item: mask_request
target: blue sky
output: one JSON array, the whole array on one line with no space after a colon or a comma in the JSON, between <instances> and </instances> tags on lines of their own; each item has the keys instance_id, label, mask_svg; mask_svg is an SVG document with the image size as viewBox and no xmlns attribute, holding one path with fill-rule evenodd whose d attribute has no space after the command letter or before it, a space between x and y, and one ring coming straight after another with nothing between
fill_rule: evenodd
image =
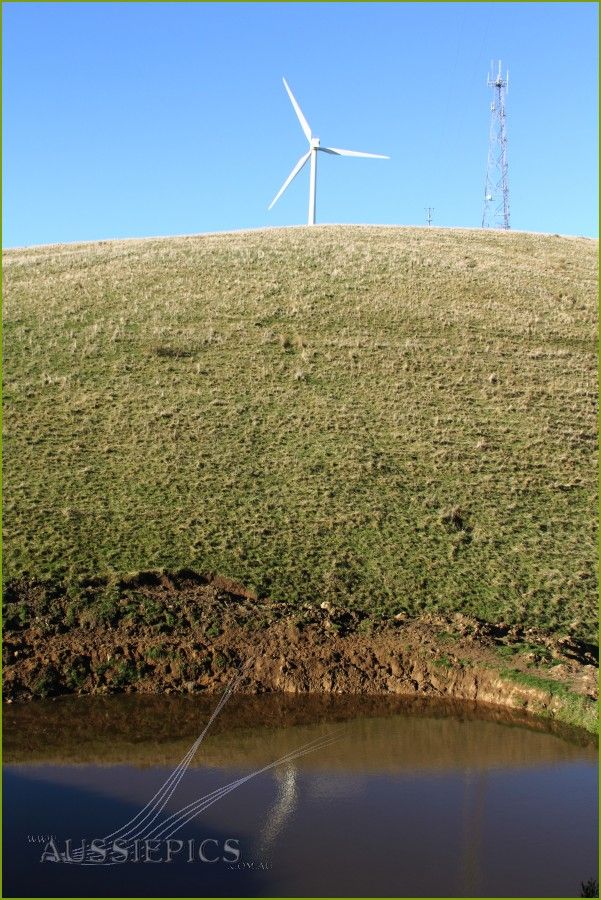
<instances>
[{"instance_id":1,"label":"blue sky","mask_svg":"<svg viewBox=\"0 0 601 900\"><path fill-rule=\"evenodd\" d=\"M598 78L597 7L593 3L3 3L4 246L123 237L177 234L305 223L309 169L303 171L270 213L267 205L307 145L280 80L285 75L316 135L330 145L391 155L390 161L351 159L319 155L317 217L320 222L424 224L426 206L434 206L434 225L478 227L481 220L491 97L485 81L491 58L501 58L510 68L508 111L510 197L513 229L597 236Z\"/></svg>"}]
</instances>

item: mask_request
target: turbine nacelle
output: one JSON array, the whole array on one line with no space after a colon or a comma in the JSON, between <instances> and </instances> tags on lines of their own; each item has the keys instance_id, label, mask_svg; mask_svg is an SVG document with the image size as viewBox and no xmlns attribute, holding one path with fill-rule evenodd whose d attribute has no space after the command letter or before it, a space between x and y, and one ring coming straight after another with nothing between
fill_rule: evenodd
<instances>
[{"instance_id":1,"label":"turbine nacelle","mask_svg":"<svg viewBox=\"0 0 601 900\"><path fill-rule=\"evenodd\" d=\"M302 129L309 143L309 150L299 159L286 180L267 209L271 209L310 158L311 163L308 225L315 225L316 187L316 169L317 149L332 155L370 158L389 159L389 156L321 146L319 138L313 136L309 125L285 78L283 82Z\"/></svg>"}]
</instances>

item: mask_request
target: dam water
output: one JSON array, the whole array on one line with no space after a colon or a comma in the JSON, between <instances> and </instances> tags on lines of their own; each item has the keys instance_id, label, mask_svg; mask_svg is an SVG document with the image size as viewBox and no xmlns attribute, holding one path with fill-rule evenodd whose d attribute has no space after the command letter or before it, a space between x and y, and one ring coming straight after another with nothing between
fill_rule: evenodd
<instances>
[{"instance_id":1,"label":"dam water","mask_svg":"<svg viewBox=\"0 0 601 900\"><path fill-rule=\"evenodd\" d=\"M580 896L581 883L597 875L597 750L593 739L580 732L552 731L542 723L492 708L373 697L233 696L193 754L188 753L210 718L219 698L131 696L65 699L8 705L4 714L4 896L118 897L280 896L547 897Z\"/></svg>"}]
</instances>

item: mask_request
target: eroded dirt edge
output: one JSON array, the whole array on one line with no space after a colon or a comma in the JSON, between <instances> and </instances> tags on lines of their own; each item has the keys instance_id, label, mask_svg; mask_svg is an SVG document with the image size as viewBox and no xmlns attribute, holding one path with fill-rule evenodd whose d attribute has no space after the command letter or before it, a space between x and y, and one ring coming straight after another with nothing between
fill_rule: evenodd
<instances>
[{"instance_id":1,"label":"eroded dirt edge","mask_svg":"<svg viewBox=\"0 0 601 900\"><path fill-rule=\"evenodd\" d=\"M145 572L113 583L99 579L82 585L75 597L58 588L23 582L9 586L4 596L3 695L8 702L65 694L154 693L210 693L220 690L244 662L247 666L240 691L248 693L292 692L439 697L495 704L596 732L598 648L573 639L502 623L490 624L459 614L385 618L370 617L364 612L308 602L299 607L257 598L243 586L225 578L183 570L176 573Z\"/></svg>"}]
</instances>

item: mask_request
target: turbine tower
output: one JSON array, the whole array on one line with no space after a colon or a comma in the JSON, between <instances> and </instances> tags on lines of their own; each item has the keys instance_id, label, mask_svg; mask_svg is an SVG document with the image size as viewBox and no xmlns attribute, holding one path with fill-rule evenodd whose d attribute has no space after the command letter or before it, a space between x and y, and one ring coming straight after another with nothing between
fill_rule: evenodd
<instances>
[{"instance_id":1,"label":"turbine tower","mask_svg":"<svg viewBox=\"0 0 601 900\"><path fill-rule=\"evenodd\" d=\"M493 75L493 65L491 61L491 74L487 78L487 86L493 88L493 99L491 105L491 114L487 169L485 185L482 228L490 227L510 230L510 218L506 118L505 102L509 83L509 71L503 79L501 72L501 61L499 61L497 75Z\"/></svg>"},{"instance_id":2,"label":"turbine tower","mask_svg":"<svg viewBox=\"0 0 601 900\"><path fill-rule=\"evenodd\" d=\"M272 208L310 158L310 173L309 196L308 225L315 225L316 199L316 182L317 152L319 151L334 155L343 156L389 159L390 157L381 155L329 147L321 147L319 138L313 136L309 125L285 78L283 78L283 82L302 129L309 143L309 149L298 161L282 186L269 205L268 209Z\"/></svg>"}]
</instances>

